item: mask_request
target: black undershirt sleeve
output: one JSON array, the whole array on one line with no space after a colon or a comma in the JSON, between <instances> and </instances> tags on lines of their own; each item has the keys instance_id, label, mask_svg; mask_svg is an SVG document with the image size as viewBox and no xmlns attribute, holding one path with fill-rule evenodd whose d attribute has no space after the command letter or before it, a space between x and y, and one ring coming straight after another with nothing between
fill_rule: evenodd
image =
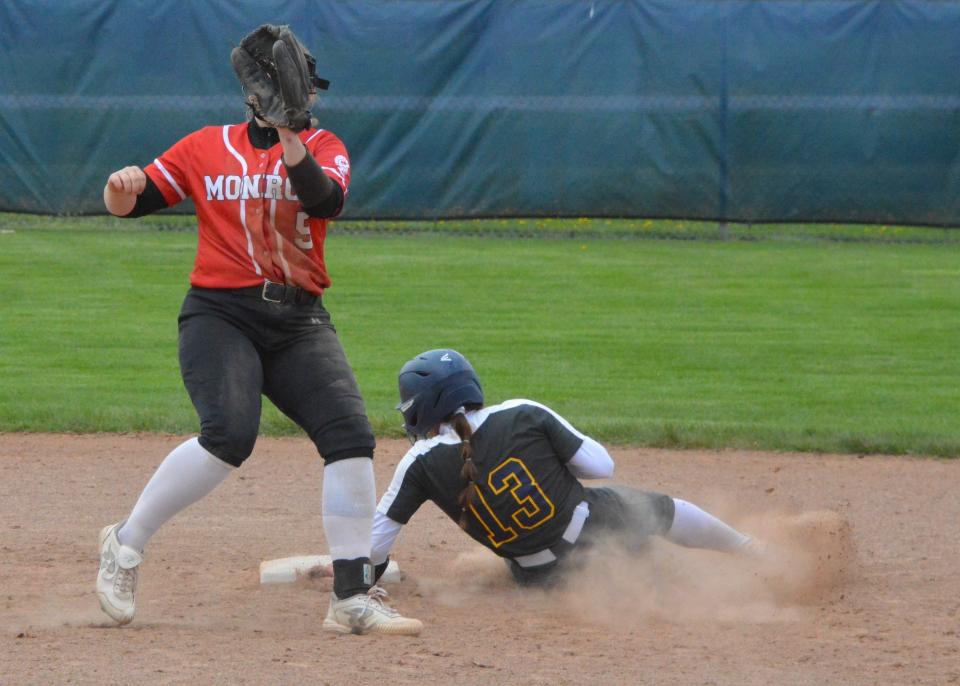
<instances>
[{"instance_id":1,"label":"black undershirt sleeve","mask_svg":"<svg viewBox=\"0 0 960 686\"><path fill-rule=\"evenodd\" d=\"M167 203L161 192L154 182L148 176L146 180L146 185L144 191L138 195L135 206L130 212L121 218L135 218L147 215L168 207Z\"/></svg>"},{"instance_id":2,"label":"black undershirt sleeve","mask_svg":"<svg viewBox=\"0 0 960 686\"><path fill-rule=\"evenodd\" d=\"M341 187L328 176L308 151L303 160L294 166L285 165L290 183L297 195L304 210L309 216L317 218L328 218L336 216L342 207L344 197Z\"/></svg>"}]
</instances>

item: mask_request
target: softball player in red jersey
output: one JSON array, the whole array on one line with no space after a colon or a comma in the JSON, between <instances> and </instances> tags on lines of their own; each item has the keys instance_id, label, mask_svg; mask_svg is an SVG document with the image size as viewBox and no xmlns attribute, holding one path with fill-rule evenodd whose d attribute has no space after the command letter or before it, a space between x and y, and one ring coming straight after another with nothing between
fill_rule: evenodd
<instances>
[{"instance_id":1,"label":"softball player in red jersey","mask_svg":"<svg viewBox=\"0 0 960 686\"><path fill-rule=\"evenodd\" d=\"M685 500L623 486L586 488L579 481L612 476L614 463L604 446L580 432L550 408L530 400L515 399L486 407L479 379L467 359L454 350L441 349L424 352L405 364L399 375L400 409L413 446L398 465L392 482L380 501L374 521L373 558L379 576L386 568L390 552L401 528L428 499L477 541L505 559L518 584L551 585L582 558L579 554L600 537L611 537L633 551L641 550L651 535L659 535L678 545L754 555L762 552L763 545Z\"/></svg>"},{"instance_id":2,"label":"softball player in red jersey","mask_svg":"<svg viewBox=\"0 0 960 686\"><path fill-rule=\"evenodd\" d=\"M206 127L185 137L145 167L127 166L110 175L103 192L106 209L120 217L139 217L190 198L196 206L198 246L189 288L179 316L179 356L183 381L200 418L200 434L177 447L162 461L127 518L100 531L101 563L96 589L102 609L121 625L133 621L137 574L148 539L171 517L210 492L251 455L258 432L263 394L307 432L325 461L322 500L324 530L333 560L334 590L324 628L335 632L416 634L423 628L418 620L402 617L386 603L386 593L375 585L370 556L375 493L372 459L375 442L358 386L321 297L330 283L322 250L329 219L340 213L350 183L350 163L344 144L330 131L309 128L300 132L270 127L255 117L246 123Z\"/></svg>"}]
</instances>

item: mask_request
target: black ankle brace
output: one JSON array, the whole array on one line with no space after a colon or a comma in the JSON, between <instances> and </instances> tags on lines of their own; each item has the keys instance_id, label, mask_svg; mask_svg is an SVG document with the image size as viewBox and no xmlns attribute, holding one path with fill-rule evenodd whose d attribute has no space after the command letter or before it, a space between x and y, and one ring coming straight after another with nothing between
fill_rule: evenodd
<instances>
[{"instance_id":1,"label":"black ankle brace","mask_svg":"<svg viewBox=\"0 0 960 686\"><path fill-rule=\"evenodd\" d=\"M338 559L333 561L334 582L333 586L334 594L340 599L344 599L354 595L366 593L373 584L374 580L374 568L368 558L358 558L351 560Z\"/></svg>"}]
</instances>

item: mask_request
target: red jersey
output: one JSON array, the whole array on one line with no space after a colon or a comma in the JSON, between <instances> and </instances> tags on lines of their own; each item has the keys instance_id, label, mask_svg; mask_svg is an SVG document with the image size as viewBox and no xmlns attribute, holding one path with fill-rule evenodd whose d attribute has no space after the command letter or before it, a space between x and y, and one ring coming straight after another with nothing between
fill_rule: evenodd
<instances>
[{"instance_id":1,"label":"red jersey","mask_svg":"<svg viewBox=\"0 0 960 686\"><path fill-rule=\"evenodd\" d=\"M311 217L305 213L287 178L280 142L267 150L255 148L249 140L246 124L206 127L183 138L144 169L158 188L170 207L190 196L195 204L198 223L198 249L190 281L193 286L212 288L239 288L257 285L266 280L298 286L319 296L331 283L325 266L323 249L328 220ZM350 164L344 144L333 133L320 129L308 129L298 135L326 174L339 184L346 197L350 176Z\"/></svg>"}]
</instances>

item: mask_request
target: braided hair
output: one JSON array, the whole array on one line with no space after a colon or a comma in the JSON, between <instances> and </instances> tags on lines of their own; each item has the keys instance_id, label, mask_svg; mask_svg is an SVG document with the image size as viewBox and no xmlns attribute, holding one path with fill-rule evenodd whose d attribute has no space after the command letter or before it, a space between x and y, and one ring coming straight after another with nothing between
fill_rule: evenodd
<instances>
[{"instance_id":1,"label":"braided hair","mask_svg":"<svg viewBox=\"0 0 960 686\"><path fill-rule=\"evenodd\" d=\"M469 512L478 492L478 487L476 483L478 476L478 471L473 461L472 428L463 411L478 409L483 406L471 404L456 411L448 421L461 440L460 454L463 461L460 474L465 486L458 496L457 501L461 508L461 512L458 523L462 530L466 530L468 525Z\"/></svg>"}]
</instances>

